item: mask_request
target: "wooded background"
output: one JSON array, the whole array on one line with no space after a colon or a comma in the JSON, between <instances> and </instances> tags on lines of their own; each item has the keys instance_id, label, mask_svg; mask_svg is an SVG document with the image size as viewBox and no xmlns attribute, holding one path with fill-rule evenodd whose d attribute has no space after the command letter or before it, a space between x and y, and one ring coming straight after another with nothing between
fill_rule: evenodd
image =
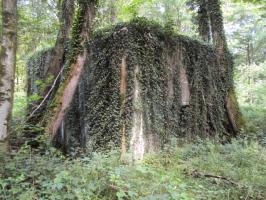
<instances>
[{"instance_id":1,"label":"wooded background","mask_svg":"<svg viewBox=\"0 0 266 200\"><path fill-rule=\"evenodd\" d=\"M212 0L89 0L1 0L2 5L1 9L0 100L0 199L7 199L262 199L266 198L265 150L266 88L265 68L266 44L265 19L266 2L262 0ZM173 95L169 88L173 84ZM145 137L141 139L143 128ZM137 137L130 132L138 132ZM151 148L159 140L159 145ZM157 151L144 150L149 148ZM155 135L157 140L151 139Z\"/></svg>"}]
</instances>

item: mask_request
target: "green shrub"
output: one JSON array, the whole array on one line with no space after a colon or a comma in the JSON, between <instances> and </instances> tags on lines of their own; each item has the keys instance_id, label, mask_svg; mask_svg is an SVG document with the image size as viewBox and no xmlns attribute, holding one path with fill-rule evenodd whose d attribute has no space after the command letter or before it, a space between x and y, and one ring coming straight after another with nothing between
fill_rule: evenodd
<instances>
[{"instance_id":1,"label":"green shrub","mask_svg":"<svg viewBox=\"0 0 266 200\"><path fill-rule=\"evenodd\" d=\"M165 199L174 200L179 199L183 200L196 199L262 199L266 197L266 150L257 143L239 139L234 141L230 144L221 145L210 141L201 141L196 144L184 144L177 147L169 147L159 154L153 155L147 155L143 161L136 163L124 163L120 162L120 153L116 149L108 153L95 153L90 156L82 156L78 158L67 158L55 149L51 148L40 153L32 150L27 145L20 149L21 150L10 157L5 166L5 172L2 176L0 182L0 199L8 200L17 199L22 200L41 199L45 200L54 199L76 199L83 200L90 199L94 200L115 199L139 199L144 200ZM226 179L210 177L204 175L221 176Z\"/></svg>"}]
</instances>

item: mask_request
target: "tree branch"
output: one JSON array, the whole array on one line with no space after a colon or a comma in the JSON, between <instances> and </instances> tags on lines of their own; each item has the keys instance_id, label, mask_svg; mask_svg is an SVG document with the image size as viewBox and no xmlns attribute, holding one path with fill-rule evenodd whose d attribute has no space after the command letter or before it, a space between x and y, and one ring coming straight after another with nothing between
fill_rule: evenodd
<instances>
[{"instance_id":1,"label":"tree branch","mask_svg":"<svg viewBox=\"0 0 266 200\"><path fill-rule=\"evenodd\" d=\"M27 121L33 117L34 115L42 106L49 97L51 93L54 89L58 80L64 69L64 66L63 66L55 79L50 89L45 96L41 102L37 107L38 108L34 109L27 119L26 121Z\"/></svg>"}]
</instances>

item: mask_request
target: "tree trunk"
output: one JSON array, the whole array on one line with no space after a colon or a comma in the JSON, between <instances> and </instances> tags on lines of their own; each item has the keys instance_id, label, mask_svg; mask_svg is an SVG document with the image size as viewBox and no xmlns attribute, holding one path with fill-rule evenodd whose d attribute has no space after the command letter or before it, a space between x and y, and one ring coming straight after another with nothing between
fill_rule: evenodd
<instances>
[{"instance_id":1,"label":"tree trunk","mask_svg":"<svg viewBox=\"0 0 266 200\"><path fill-rule=\"evenodd\" d=\"M207 7L207 11L209 14L210 22L211 26L211 30L212 40L213 44L221 55L228 51L227 45L224 28L223 22L223 18L221 8L221 4L220 0L208 0Z\"/></svg>"},{"instance_id":2,"label":"tree trunk","mask_svg":"<svg viewBox=\"0 0 266 200\"><path fill-rule=\"evenodd\" d=\"M45 63L43 67L44 68L43 72L35 72L36 74L28 72L28 96L32 95L37 93L38 95L43 97L42 101L33 102L29 107L30 114L29 117L32 121L37 120L38 116L34 114L41 109L45 108L50 97L53 89L54 91L58 85L60 81L61 74L58 74L63 71L61 70L64 64L64 59L67 45L67 41L69 40L72 26L75 7L75 0L63 0L63 3L57 3L61 5L60 20L60 26L54 48L46 52L46 56L43 59ZM45 89L41 91L38 87L33 87L36 80L41 80L45 82L47 78L52 77L57 78L54 83L56 83L51 85L47 85ZM40 62L39 60L36 62Z\"/></svg>"},{"instance_id":3,"label":"tree trunk","mask_svg":"<svg viewBox=\"0 0 266 200\"><path fill-rule=\"evenodd\" d=\"M219 70L222 76L223 80L225 84L225 90L227 93L226 101L226 105L227 113L231 123L232 129L237 133L243 125L243 120L239 108L234 90L233 73L233 60L228 48L224 28L223 19L220 0L208 0L207 7L207 11L209 14L209 19L211 27L211 34L212 42L217 52L218 57L218 61L220 65L220 69Z\"/></svg>"},{"instance_id":4,"label":"tree trunk","mask_svg":"<svg viewBox=\"0 0 266 200\"><path fill-rule=\"evenodd\" d=\"M197 17L199 34L201 36L202 40L211 44L215 47L218 56L219 68L217 69L221 75L222 80L224 84L224 90L226 93L226 102L225 106L227 110L228 118L230 119L231 127L237 133L243 125L241 114L239 109L234 90L233 73L233 60L228 48L226 40L224 27L223 22L223 18L221 8L221 4L220 0L194 0L194 4L195 2L199 8Z\"/></svg>"},{"instance_id":5,"label":"tree trunk","mask_svg":"<svg viewBox=\"0 0 266 200\"><path fill-rule=\"evenodd\" d=\"M66 78L64 82L59 89L56 95L55 101L56 105L52 112L51 121L47 122L46 131L48 133L55 135L60 127L69 108L71 103L79 81L84 66L85 60L87 56L87 50L85 47L85 42L89 40L93 20L95 16L95 9L97 0L92 0L87 2L80 0L79 3L79 11L77 14L75 23L73 29L71 45L71 49L72 51L70 55L71 56L69 65L70 67Z\"/></svg>"},{"instance_id":6,"label":"tree trunk","mask_svg":"<svg viewBox=\"0 0 266 200\"><path fill-rule=\"evenodd\" d=\"M203 41L208 43L211 42L211 32L210 21L209 14L207 6L208 3L207 0L203 0L199 1L198 19L197 24L198 22L198 30L201 37Z\"/></svg>"},{"instance_id":7,"label":"tree trunk","mask_svg":"<svg viewBox=\"0 0 266 200\"><path fill-rule=\"evenodd\" d=\"M192 5L196 4L198 8L197 15L197 19L199 35L200 35L203 41L207 42L211 42L222 55L224 51L227 51L227 46L224 28L223 22L223 18L220 4L221 4L220 0L194 0L193 2L192 0ZM191 6L194 8L195 10L195 6Z\"/></svg>"},{"instance_id":8,"label":"tree trunk","mask_svg":"<svg viewBox=\"0 0 266 200\"><path fill-rule=\"evenodd\" d=\"M67 41L69 38L73 20L74 12L74 7L75 9L74 2L76 0L64 0L62 3L61 13L60 22L60 27L54 49L53 50L53 56L50 63L48 70L47 68L47 73L52 75L55 76L59 73L62 66L65 50Z\"/></svg>"},{"instance_id":9,"label":"tree trunk","mask_svg":"<svg viewBox=\"0 0 266 200\"><path fill-rule=\"evenodd\" d=\"M15 73L16 59L17 37L17 1L15 0L9 1L11 0L2 0L2 22L3 26L2 31L2 42L0 58L0 141L6 139L9 133L12 109L13 99L14 85Z\"/></svg>"}]
</instances>

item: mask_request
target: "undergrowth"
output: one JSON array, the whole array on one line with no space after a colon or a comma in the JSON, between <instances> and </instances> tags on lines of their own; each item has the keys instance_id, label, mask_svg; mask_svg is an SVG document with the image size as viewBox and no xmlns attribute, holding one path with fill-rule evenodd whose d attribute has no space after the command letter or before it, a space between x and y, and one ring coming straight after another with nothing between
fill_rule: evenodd
<instances>
[{"instance_id":1,"label":"undergrowth","mask_svg":"<svg viewBox=\"0 0 266 200\"><path fill-rule=\"evenodd\" d=\"M208 141L201 141L196 144L177 144L167 148L162 153L155 155L147 155L145 159L141 162L133 164L120 162L120 154L118 150L113 150L108 153L94 153L91 157L83 156L74 159L65 157L55 149L51 148L49 150L35 151L25 144L17 153L13 153L6 161L4 172L1 176L0 185L0 199L8 200L17 199L21 200L46 199L76 199L83 200L132 199L150 200L159 199L182 199L186 200L191 199L264 199L266 196L266 149L255 142L240 139L234 141L230 144L223 145Z\"/></svg>"}]
</instances>

